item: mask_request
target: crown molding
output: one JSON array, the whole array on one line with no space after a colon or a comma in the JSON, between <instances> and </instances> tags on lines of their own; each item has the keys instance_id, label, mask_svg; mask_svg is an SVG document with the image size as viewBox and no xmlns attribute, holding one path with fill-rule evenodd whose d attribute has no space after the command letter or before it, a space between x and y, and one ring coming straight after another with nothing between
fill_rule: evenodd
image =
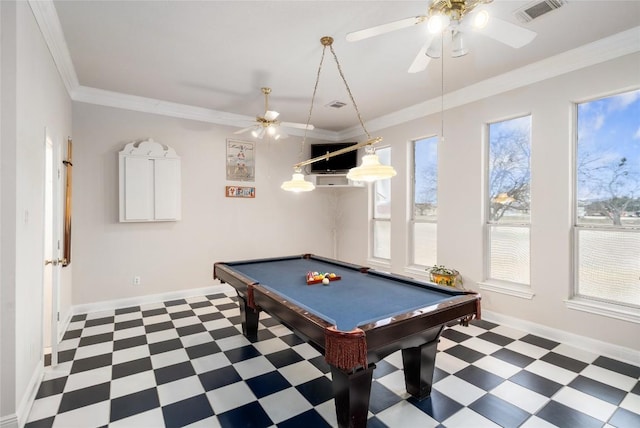
<instances>
[{"instance_id":1,"label":"crown molding","mask_svg":"<svg viewBox=\"0 0 640 428\"><path fill-rule=\"evenodd\" d=\"M68 93L71 95L72 91L79 86L79 82L68 48L55 7L52 0L29 0L29 4L38 25L51 54Z\"/></svg>"},{"instance_id":2,"label":"crown molding","mask_svg":"<svg viewBox=\"0 0 640 428\"><path fill-rule=\"evenodd\" d=\"M255 117L242 115L155 99L127 94L84 86L79 86L72 90L70 95L73 101L86 103L167 116L242 128L249 126L255 122ZM307 137L338 141L339 133L320 129L307 131ZM304 136L304 129L287 128L288 135Z\"/></svg>"},{"instance_id":3,"label":"crown molding","mask_svg":"<svg viewBox=\"0 0 640 428\"><path fill-rule=\"evenodd\" d=\"M442 104L439 97L406 108L371 120L366 123L367 129L371 131L377 131L404 123L446 110L558 76L587 67L640 51L640 25L628 30L525 66L501 75L493 77L453 92L445 94ZM340 132L341 140L355 137L362 134L361 128L357 125Z\"/></svg>"},{"instance_id":4,"label":"crown molding","mask_svg":"<svg viewBox=\"0 0 640 428\"><path fill-rule=\"evenodd\" d=\"M371 120L365 123L368 130L377 131L398 125L449 109L479 100L613 59L640 51L640 25L628 30L500 75L485 80L453 92L445 94L441 103L441 96L426 101ZM29 0L29 3L63 81L72 100L87 103L212 123L225 126L244 127L253 122L255 117L241 115L94 88L81 86L77 77L54 5L52 0ZM320 129L315 129L307 132L307 137L336 141L341 141L362 135L361 126L354 126L338 132ZM294 129L286 129L289 134L304 137L304 130Z\"/></svg>"}]
</instances>

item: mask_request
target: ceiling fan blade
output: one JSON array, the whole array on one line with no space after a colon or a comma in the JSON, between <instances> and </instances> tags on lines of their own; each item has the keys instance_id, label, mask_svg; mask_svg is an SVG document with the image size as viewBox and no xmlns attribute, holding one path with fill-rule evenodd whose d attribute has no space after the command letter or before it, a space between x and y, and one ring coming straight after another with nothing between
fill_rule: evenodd
<instances>
[{"instance_id":1,"label":"ceiling fan blade","mask_svg":"<svg viewBox=\"0 0 640 428\"><path fill-rule=\"evenodd\" d=\"M424 22L426 18L425 16L415 16L384 24L353 32L348 33L346 36L346 40L350 42L357 41L380 35L386 33L415 25Z\"/></svg>"},{"instance_id":2,"label":"ceiling fan blade","mask_svg":"<svg viewBox=\"0 0 640 428\"><path fill-rule=\"evenodd\" d=\"M255 128L255 126L251 126L234 132L234 134L241 134L249 131Z\"/></svg>"},{"instance_id":3,"label":"ceiling fan blade","mask_svg":"<svg viewBox=\"0 0 640 428\"><path fill-rule=\"evenodd\" d=\"M514 48L520 48L531 42L537 35L535 32L503 20L497 18L491 17L485 27L480 29L473 29L477 32Z\"/></svg>"},{"instance_id":4,"label":"ceiling fan blade","mask_svg":"<svg viewBox=\"0 0 640 428\"><path fill-rule=\"evenodd\" d=\"M278 117L279 113L275 111L266 111L264 118L265 119L270 122L274 120Z\"/></svg>"},{"instance_id":5,"label":"ceiling fan blade","mask_svg":"<svg viewBox=\"0 0 640 428\"><path fill-rule=\"evenodd\" d=\"M408 70L409 73L416 73L422 71L426 69L431 59L426 53L436 37L435 35L429 34L423 46L418 53Z\"/></svg>"},{"instance_id":6,"label":"ceiling fan blade","mask_svg":"<svg viewBox=\"0 0 640 428\"><path fill-rule=\"evenodd\" d=\"M282 122L279 124L283 127L294 128L312 130L314 129L314 126L311 124L308 125L299 123L286 122Z\"/></svg>"}]
</instances>

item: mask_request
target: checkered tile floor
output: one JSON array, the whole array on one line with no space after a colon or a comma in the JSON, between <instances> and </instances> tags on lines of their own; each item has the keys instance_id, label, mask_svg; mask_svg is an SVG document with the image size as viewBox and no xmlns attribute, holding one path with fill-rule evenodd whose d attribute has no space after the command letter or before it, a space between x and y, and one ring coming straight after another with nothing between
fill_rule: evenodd
<instances>
[{"instance_id":1,"label":"checkered tile floor","mask_svg":"<svg viewBox=\"0 0 640 428\"><path fill-rule=\"evenodd\" d=\"M328 427L336 425L329 370L321 355L280 323L263 313L260 320L259 340L253 344L242 335L236 296L232 288L222 293L112 311L74 316L61 344L58 367L47 368L25 428L48 427L255 427ZM430 398L419 402L405 392L400 354L396 353L379 363L374 373L370 405L369 427L640 427L640 368L485 321L475 321L468 327L454 327L445 331L440 343L433 391Z\"/></svg>"}]
</instances>

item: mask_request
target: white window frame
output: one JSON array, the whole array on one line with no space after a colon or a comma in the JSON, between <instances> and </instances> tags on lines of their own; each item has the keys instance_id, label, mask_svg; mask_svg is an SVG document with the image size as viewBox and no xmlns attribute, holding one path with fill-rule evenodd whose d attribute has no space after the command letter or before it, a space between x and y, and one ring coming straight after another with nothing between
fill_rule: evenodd
<instances>
[{"instance_id":1,"label":"white window frame","mask_svg":"<svg viewBox=\"0 0 640 428\"><path fill-rule=\"evenodd\" d=\"M368 249L369 257L369 261L382 267L389 267L391 264L391 238L392 234L390 232L389 251L390 257L388 258L379 257L374 254L375 238L375 226L377 222L383 222L388 223L390 229L391 227L391 188L389 189L390 201L389 208L390 210L388 218L377 218L375 214L375 201L376 197L375 193L376 187L376 182L369 184L369 251ZM391 159L391 146L384 146L382 147L376 147L376 152L387 149L389 150Z\"/></svg>"},{"instance_id":2,"label":"white window frame","mask_svg":"<svg viewBox=\"0 0 640 428\"><path fill-rule=\"evenodd\" d=\"M640 311L638 307L633 306L589 296L580 295L579 272L579 259L580 231L610 231L630 233L640 233L640 227L625 225L591 225L578 223L578 168L577 164L578 158L578 105L638 90L633 88L629 90L598 96L574 102L572 108L573 127L572 132L572 231L572 249L573 253L572 262L572 284L569 291L569 295L565 302L566 308L640 324Z\"/></svg>"},{"instance_id":3,"label":"white window frame","mask_svg":"<svg viewBox=\"0 0 640 428\"><path fill-rule=\"evenodd\" d=\"M533 127L533 118L531 112L486 123L484 127L483 137L484 143L484 169L483 202L485 219L483 229L484 251L484 280L479 283L479 289L495 292L525 299L532 299L535 295L530 283L522 283L493 278L490 276L491 272L491 231L492 227L526 228L529 232L529 272L531 272L531 201L530 203L529 222L504 222L502 223L491 220L489 199L490 195L490 151L491 147L490 140L490 128L492 124L510 121L526 117L531 117L531 128ZM532 128L530 132L529 149L530 153L529 158L529 162L531 162L532 139L533 131ZM530 168L529 186L531 186L532 173Z\"/></svg>"},{"instance_id":4,"label":"white window frame","mask_svg":"<svg viewBox=\"0 0 640 428\"><path fill-rule=\"evenodd\" d=\"M437 227L438 221L437 214L435 219L416 219L415 212L415 194L416 164L415 153L416 143L425 140L436 139L436 143L437 157L439 153L439 137L436 135L432 135L415 139L409 142L409 160L410 170L408 187L410 191L408 203L408 220L407 233L408 237L407 242L408 246L407 251L409 264L405 270L408 272L415 273L429 277L425 270L434 264L437 264ZM416 224L436 224L436 260L429 264L425 265L417 263L415 257L415 241L416 235L415 230ZM436 171L436 194L438 183L438 172ZM436 169L438 168L438 163L436 160Z\"/></svg>"}]
</instances>

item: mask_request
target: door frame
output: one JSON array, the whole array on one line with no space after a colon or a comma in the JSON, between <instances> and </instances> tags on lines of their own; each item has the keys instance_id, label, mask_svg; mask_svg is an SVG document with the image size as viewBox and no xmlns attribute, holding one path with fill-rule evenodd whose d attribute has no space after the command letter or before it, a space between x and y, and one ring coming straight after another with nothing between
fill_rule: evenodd
<instances>
[{"instance_id":1,"label":"door frame","mask_svg":"<svg viewBox=\"0 0 640 428\"><path fill-rule=\"evenodd\" d=\"M45 193L44 197L45 211L45 219L43 232L43 241L46 246L47 228L51 228L50 259L46 258L47 252L45 255L42 287L44 297L45 276L50 274L51 284L51 302L45 302L43 297L43 316L44 312L44 305L50 305L50 332L43 332L43 345L44 343L44 335L48 333L51 347L51 367L56 366L58 362L59 301L62 261L61 253L62 207L62 180L63 176L61 146L60 139L52 136L45 126L44 144L46 154L47 146L51 145L51 168L46 165L49 159L45 156ZM51 195L48 195L47 179L51 179ZM52 198L49 211L46 207L48 197ZM52 175L46 177L47 170Z\"/></svg>"}]
</instances>

